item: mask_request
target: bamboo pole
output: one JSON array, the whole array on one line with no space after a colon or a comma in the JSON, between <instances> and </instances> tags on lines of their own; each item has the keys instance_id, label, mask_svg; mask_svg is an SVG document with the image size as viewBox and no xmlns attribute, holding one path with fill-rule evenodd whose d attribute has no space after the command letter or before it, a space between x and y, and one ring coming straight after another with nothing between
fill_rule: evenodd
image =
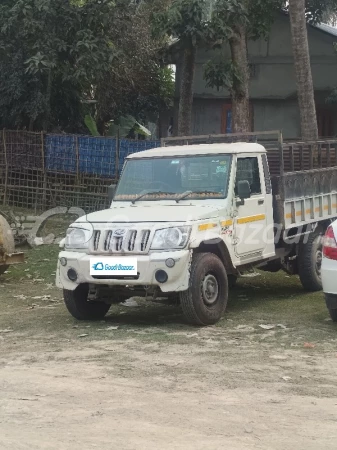
<instances>
[{"instance_id":1,"label":"bamboo pole","mask_svg":"<svg viewBox=\"0 0 337 450\"><path fill-rule=\"evenodd\" d=\"M78 136L75 136L75 143L76 161L76 184L79 185L80 183L80 162L79 149ZM79 206L80 202L80 196L77 192L76 197L76 206Z\"/></svg>"},{"instance_id":2,"label":"bamboo pole","mask_svg":"<svg viewBox=\"0 0 337 450\"><path fill-rule=\"evenodd\" d=\"M116 152L115 165L116 165L115 169L116 181L118 181L119 173L119 167L120 149L120 131L118 127L118 130L116 140Z\"/></svg>"},{"instance_id":3,"label":"bamboo pole","mask_svg":"<svg viewBox=\"0 0 337 450\"><path fill-rule=\"evenodd\" d=\"M4 149L5 165L5 185L4 190L3 205L5 206L7 203L7 199L8 181L8 170L9 170L8 166L7 149L5 133L5 129L3 129L3 145Z\"/></svg>"},{"instance_id":4,"label":"bamboo pole","mask_svg":"<svg viewBox=\"0 0 337 450\"><path fill-rule=\"evenodd\" d=\"M42 205L44 211L46 208L47 180L47 174L45 168L45 154L44 137L44 133L42 130L41 135L41 151L42 161L43 181L43 188Z\"/></svg>"}]
</instances>

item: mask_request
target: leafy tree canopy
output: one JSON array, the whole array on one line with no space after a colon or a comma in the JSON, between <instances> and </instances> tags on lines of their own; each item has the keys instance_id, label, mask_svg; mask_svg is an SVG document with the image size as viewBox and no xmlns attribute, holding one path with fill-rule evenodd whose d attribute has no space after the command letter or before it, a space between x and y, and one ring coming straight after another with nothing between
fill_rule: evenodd
<instances>
[{"instance_id":1,"label":"leafy tree canopy","mask_svg":"<svg viewBox=\"0 0 337 450\"><path fill-rule=\"evenodd\" d=\"M147 111L159 108L159 103L171 100L161 97L163 86L163 70L161 66L161 42L153 42L148 24L144 30L146 3L141 7L126 0L2 0L0 6L0 127L58 130L77 132L85 131L84 116L94 109L100 118L102 132L106 123L121 113L147 116ZM164 90L169 98L172 93L172 80L165 79L166 83Z\"/></svg>"}]
</instances>

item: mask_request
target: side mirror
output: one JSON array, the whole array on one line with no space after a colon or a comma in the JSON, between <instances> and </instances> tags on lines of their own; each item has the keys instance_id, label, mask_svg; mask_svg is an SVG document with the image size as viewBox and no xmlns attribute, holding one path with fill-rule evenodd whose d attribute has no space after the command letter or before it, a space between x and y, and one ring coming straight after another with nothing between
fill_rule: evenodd
<instances>
[{"instance_id":1,"label":"side mirror","mask_svg":"<svg viewBox=\"0 0 337 450\"><path fill-rule=\"evenodd\" d=\"M251 196L251 191L249 182L247 180L243 180L238 182L238 187L237 192L238 190L238 195L241 201L237 206L244 205L246 199L249 199Z\"/></svg>"},{"instance_id":2,"label":"side mirror","mask_svg":"<svg viewBox=\"0 0 337 450\"><path fill-rule=\"evenodd\" d=\"M115 184L113 184L108 187L108 194L109 202L111 203L113 200L116 190L117 185Z\"/></svg>"}]
</instances>

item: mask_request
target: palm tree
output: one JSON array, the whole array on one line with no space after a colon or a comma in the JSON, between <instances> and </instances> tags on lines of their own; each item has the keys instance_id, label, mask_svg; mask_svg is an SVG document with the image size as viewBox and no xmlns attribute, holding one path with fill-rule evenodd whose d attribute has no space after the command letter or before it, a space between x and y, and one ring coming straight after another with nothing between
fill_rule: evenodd
<instances>
[{"instance_id":1,"label":"palm tree","mask_svg":"<svg viewBox=\"0 0 337 450\"><path fill-rule=\"evenodd\" d=\"M293 52L297 86L298 98L301 122L301 132L303 140L318 140L318 130L316 110L312 75L309 50L306 15L306 4L305 0L289 0L289 10L291 26Z\"/></svg>"}]
</instances>

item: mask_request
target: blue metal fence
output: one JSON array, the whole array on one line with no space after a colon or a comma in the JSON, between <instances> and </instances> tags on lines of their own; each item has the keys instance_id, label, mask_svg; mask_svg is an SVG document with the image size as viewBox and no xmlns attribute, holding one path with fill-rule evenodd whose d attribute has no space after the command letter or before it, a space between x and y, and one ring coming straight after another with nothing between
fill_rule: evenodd
<instances>
[{"instance_id":1,"label":"blue metal fence","mask_svg":"<svg viewBox=\"0 0 337 450\"><path fill-rule=\"evenodd\" d=\"M108 186L117 181L122 169L126 157L130 154L160 146L160 141L151 141L133 140L75 135L56 135L15 130L15 131L2 130L0 142L0 175L0 196L4 204L24 208L32 208L36 211L57 206L76 206L88 212L105 208L109 206L108 193Z\"/></svg>"},{"instance_id":2,"label":"blue metal fence","mask_svg":"<svg viewBox=\"0 0 337 450\"><path fill-rule=\"evenodd\" d=\"M116 176L116 162L118 159L118 173L120 173L124 163L125 158L130 154L139 152L160 146L160 141L154 141L140 140L136 141L124 139L120 139L118 143L116 138L91 137L70 135L45 135L45 167L47 171L63 172L68 173L79 173L104 177L112 178Z\"/></svg>"}]
</instances>

